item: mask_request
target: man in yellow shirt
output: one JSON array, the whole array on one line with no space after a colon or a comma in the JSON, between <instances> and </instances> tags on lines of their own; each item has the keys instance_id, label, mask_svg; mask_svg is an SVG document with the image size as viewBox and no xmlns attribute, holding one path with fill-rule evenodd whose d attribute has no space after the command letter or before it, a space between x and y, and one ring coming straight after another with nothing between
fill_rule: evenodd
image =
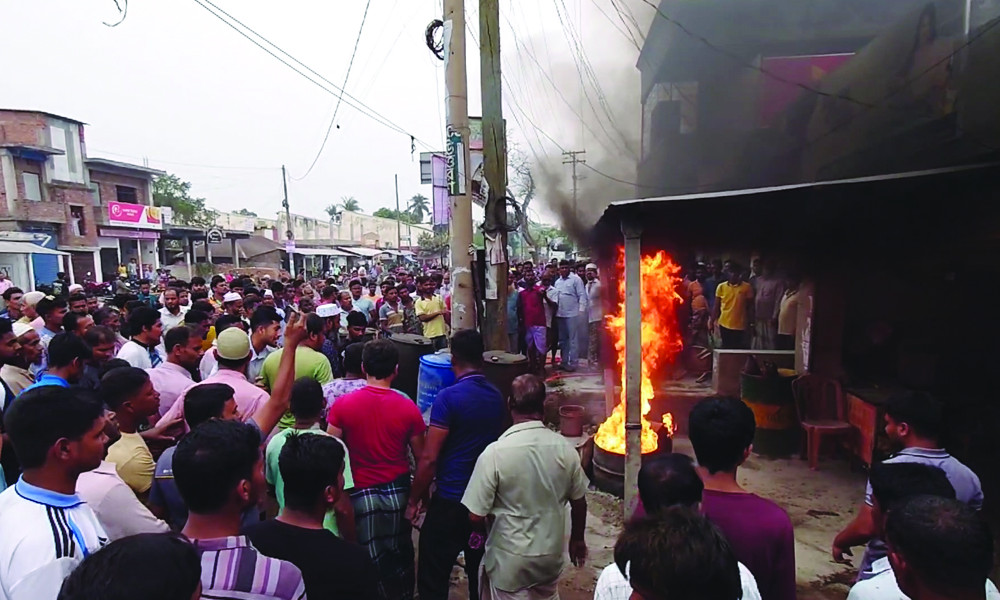
<instances>
[{"instance_id":1,"label":"man in yellow shirt","mask_svg":"<svg viewBox=\"0 0 1000 600\"><path fill-rule=\"evenodd\" d=\"M108 448L107 461L114 464L119 476L136 494L141 500L145 499L152 485L155 463L151 452L144 439L138 432L140 425L148 422L150 416L157 414L159 407L159 394L154 388L148 374L142 369L131 367L122 367L109 371L101 381L100 394L109 408L116 413L121 438Z\"/></svg>"},{"instance_id":2,"label":"man in yellow shirt","mask_svg":"<svg viewBox=\"0 0 1000 600\"><path fill-rule=\"evenodd\" d=\"M754 296L753 289L750 284L742 280L741 268L733 262L727 272L728 280L718 284L716 291L712 318L710 324L710 331L718 324L723 349L739 349L748 347L745 334L748 324L748 307Z\"/></svg>"},{"instance_id":3,"label":"man in yellow shirt","mask_svg":"<svg viewBox=\"0 0 1000 600\"><path fill-rule=\"evenodd\" d=\"M447 328L446 319L450 319L450 315L442 298L434 293L435 287L434 280L424 275L416 279L418 293L421 295L415 302L415 312L422 324L423 336L431 339L436 351L447 347Z\"/></svg>"}]
</instances>

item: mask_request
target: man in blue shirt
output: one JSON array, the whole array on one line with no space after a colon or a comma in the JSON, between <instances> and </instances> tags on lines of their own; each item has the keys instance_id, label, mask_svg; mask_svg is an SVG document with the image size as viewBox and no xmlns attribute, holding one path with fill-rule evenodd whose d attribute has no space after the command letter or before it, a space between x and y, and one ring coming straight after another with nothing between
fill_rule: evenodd
<instances>
[{"instance_id":1,"label":"man in blue shirt","mask_svg":"<svg viewBox=\"0 0 1000 600\"><path fill-rule=\"evenodd\" d=\"M559 276L555 281L553 286L558 294L558 308L555 316L558 323L559 345L561 356L560 366L562 370L571 372L576 370L578 354L578 331L581 324L586 328L587 302L587 295L584 283L576 273L572 272L571 263L567 260L561 260L559 267Z\"/></svg>"},{"instance_id":2,"label":"man in blue shirt","mask_svg":"<svg viewBox=\"0 0 1000 600\"><path fill-rule=\"evenodd\" d=\"M417 584L421 600L444 600L448 598L450 574L458 554L464 551L466 572L469 580L469 598L478 599L478 569L484 553L484 539L472 540L468 509L460 504L477 460L485 448L500 436L507 408L500 393L481 373L484 348L483 337L476 330L463 330L455 333L451 340L452 368L457 378L454 384L438 393L431 411L430 427L412 486L406 514L411 522L420 510L426 509L426 517L420 533ZM427 503L428 489L435 476L437 485L434 495Z\"/></svg>"},{"instance_id":3,"label":"man in blue shirt","mask_svg":"<svg viewBox=\"0 0 1000 600\"><path fill-rule=\"evenodd\" d=\"M57 386L67 388L78 382L83 372L84 366L92 357L92 350L82 338L70 333L61 333L54 336L49 344L48 353L49 357L47 370L40 376L36 382L22 391L21 395L34 388L48 386Z\"/></svg>"}]
</instances>

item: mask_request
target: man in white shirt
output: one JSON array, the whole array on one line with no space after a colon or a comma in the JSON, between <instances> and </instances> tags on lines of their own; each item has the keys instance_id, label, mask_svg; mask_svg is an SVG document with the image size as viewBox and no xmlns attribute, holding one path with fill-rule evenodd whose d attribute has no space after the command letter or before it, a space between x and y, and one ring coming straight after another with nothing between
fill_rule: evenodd
<instances>
[{"instance_id":1,"label":"man in white shirt","mask_svg":"<svg viewBox=\"0 0 1000 600\"><path fill-rule=\"evenodd\" d=\"M156 367L164 361L164 356L159 347L161 339L163 328L159 312L149 306L141 306L133 309L128 318L128 329L132 336L131 340L125 343L119 351L116 357L124 360L134 367L144 369L151 369Z\"/></svg>"},{"instance_id":2,"label":"man in white shirt","mask_svg":"<svg viewBox=\"0 0 1000 600\"><path fill-rule=\"evenodd\" d=\"M98 468L104 455L107 438L105 431L106 420L102 404L89 394L56 386L43 386L25 392L6 412L5 419L8 434L23 468L23 474L16 484L0 494L0 586L0 600L56 600L63 580L84 558L107 544L107 534L92 510L75 492L79 474Z\"/></svg>"},{"instance_id":3,"label":"man in white shirt","mask_svg":"<svg viewBox=\"0 0 1000 600\"><path fill-rule=\"evenodd\" d=\"M588 367L595 369L600 368L599 356L602 326L604 318L601 294L602 285L599 277L597 265L589 262L586 266L586 282L585 286L588 299L588 317L587 334L588 346L587 351Z\"/></svg>"},{"instance_id":4,"label":"man in white shirt","mask_svg":"<svg viewBox=\"0 0 1000 600\"><path fill-rule=\"evenodd\" d=\"M153 515L117 473L114 463L103 461L96 469L82 473L77 480L76 489L78 496L91 507L112 541L125 537L142 533L166 533L171 530L166 523ZM113 421L113 413L107 412L108 420L105 430L109 447L120 438L120 433Z\"/></svg>"},{"instance_id":5,"label":"man in white shirt","mask_svg":"<svg viewBox=\"0 0 1000 600\"><path fill-rule=\"evenodd\" d=\"M993 566L994 542L989 526L971 507L961 501L931 496L917 496L909 499L889 512L885 529L885 536L889 551L888 559L891 566L890 578L898 583L899 595L888 593L871 598L912 598L916 600L929 600L943 598L958 600L996 600L1000 596L995 585L987 578Z\"/></svg>"},{"instance_id":6,"label":"man in white shirt","mask_svg":"<svg viewBox=\"0 0 1000 600\"><path fill-rule=\"evenodd\" d=\"M888 524L894 513L915 497L930 497L951 500L956 499L956 490L949 480L946 472L938 467L921 463L900 462L896 463L884 462L873 466L870 473L872 516L878 537L885 540ZM856 583L849 593L848 600L896 600L908 598L900 589L898 577L894 574L890 556L882 556L872 563L869 577ZM939 564L949 559L941 554L946 549L935 544L932 549ZM995 597L997 588L987 581L987 597ZM968 550L963 548L958 554ZM971 512L977 512L970 507Z\"/></svg>"},{"instance_id":7,"label":"man in white shirt","mask_svg":"<svg viewBox=\"0 0 1000 600\"><path fill-rule=\"evenodd\" d=\"M480 597L485 600L511 598L546 599L557 596L559 574L563 571L566 533L565 506L571 507L571 530L569 538L569 557L575 565L582 566L587 556L587 548L584 537L588 480L582 468L578 453L563 437L547 428L543 422L545 395L544 381L533 375L521 375L512 382L511 410L514 424L479 456L462 500L470 515L474 530L483 530L487 515L493 515L495 520L487 538L480 580Z\"/></svg>"},{"instance_id":8,"label":"man in white shirt","mask_svg":"<svg viewBox=\"0 0 1000 600\"><path fill-rule=\"evenodd\" d=\"M585 287L579 276L571 270L571 263L567 260L562 260L559 266L559 276L552 285L558 293L556 317L559 339L559 345L561 358L560 369L565 371L572 372L576 370L579 351L579 327L587 320L587 296Z\"/></svg>"},{"instance_id":9,"label":"man in white shirt","mask_svg":"<svg viewBox=\"0 0 1000 600\"><path fill-rule=\"evenodd\" d=\"M701 501L704 485L695 468L692 459L684 454L674 453L644 461L638 477L639 494L645 513L654 519L674 506L681 506L697 512ZM603 570L595 587L594 600L630 600L633 590L626 575L629 565L618 563L616 555L616 561ZM741 563L737 563L742 591L742 600L761 600L756 581L749 569Z\"/></svg>"},{"instance_id":10,"label":"man in white shirt","mask_svg":"<svg viewBox=\"0 0 1000 600\"><path fill-rule=\"evenodd\" d=\"M164 291L162 296L163 306L159 310L163 331L165 332L184 323L184 316L189 308L181 306L178 290L175 288L169 288Z\"/></svg>"},{"instance_id":11,"label":"man in white shirt","mask_svg":"<svg viewBox=\"0 0 1000 600\"><path fill-rule=\"evenodd\" d=\"M724 534L705 516L688 507L671 506L654 517L636 519L627 523L614 548L615 568L627 572L631 589L628 598L635 600L660 600L666 598L693 598L740 599L743 573Z\"/></svg>"}]
</instances>

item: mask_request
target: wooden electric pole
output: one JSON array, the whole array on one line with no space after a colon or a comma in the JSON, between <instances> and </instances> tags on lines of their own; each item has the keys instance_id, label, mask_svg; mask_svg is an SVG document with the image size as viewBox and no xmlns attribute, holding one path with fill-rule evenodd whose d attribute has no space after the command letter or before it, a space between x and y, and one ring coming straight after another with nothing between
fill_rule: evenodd
<instances>
[{"instance_id":1,"label":"wooden electric pole","mask_svg":"<svg viewBox=\"0 0 1000 600\"><path fill-rule=\"evenodd\" d=\"M452 331L476 328L476 306L473 287L470 250L472 243L472 211L469 145L470 132L468 110L466 60L466 28L464 0L444 0L444 37L446 100L448 177L449 199L451 211L449 226L449 241L452 281L452 306L451 321Z\"/></svg>"},{"instance_id":2,"label":"wooden electric pole","mask_svg":"<svg viewBox=\"0 0 1000 600\"><path fill-rule=\"evenodd\" d=\"M485 208L484 231L486 243L486 260L487 278L495 283L495 288L487 283L484 328L485 348L492 350L508 350L507 330L508 267L507 248L506 157L506 142L502 106L502 82L500 46L499 0L480 0L480 38L481 84L483 115L483 132L484 174L488 189Z\"/></svg>"}]
</instances>

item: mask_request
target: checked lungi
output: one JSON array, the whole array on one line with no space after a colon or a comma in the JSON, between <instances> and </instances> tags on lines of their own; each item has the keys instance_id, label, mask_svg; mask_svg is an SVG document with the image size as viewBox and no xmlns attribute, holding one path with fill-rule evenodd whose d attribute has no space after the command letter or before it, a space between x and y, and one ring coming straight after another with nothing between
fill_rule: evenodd
<instances>
[{"instance_id":1,"label":"checked lungi","mask_svg":"<svg viewBox=\"0 0 1000 600\"><path fill-rule=\"evenodd\" d=\"M406 474L389 483L354 491L350 495L355 515L358 542L367 549L379 573L378 589L381 600L410 600L414 597L415 577L415 555L412 539L411 524L403 517L410 493L410 475Z\"/></svg>"}]
</instances>

